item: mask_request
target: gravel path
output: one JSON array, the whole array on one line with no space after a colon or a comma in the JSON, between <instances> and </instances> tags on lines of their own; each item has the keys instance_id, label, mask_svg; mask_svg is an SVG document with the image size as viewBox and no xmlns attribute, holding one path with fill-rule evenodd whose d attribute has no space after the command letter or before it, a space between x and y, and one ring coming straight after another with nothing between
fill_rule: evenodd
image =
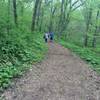
<instances>
[{"instance_id":1,"label":"gravel path","mask_svg":"<svg viewBox=\"0 0 100 100\"><path fill-rule=\"evenodd\" d=\"M23 77L16 82L14 86L6 91L3 95L4 97L5 95L6 100L100 100L100 77L93 71L89 68L87 64L78 57L72 53L67 49L57 44L49 44L49 49L48 54L45 60L39 64L33 65L33 68Z\"/></svg>"}]
</instances>

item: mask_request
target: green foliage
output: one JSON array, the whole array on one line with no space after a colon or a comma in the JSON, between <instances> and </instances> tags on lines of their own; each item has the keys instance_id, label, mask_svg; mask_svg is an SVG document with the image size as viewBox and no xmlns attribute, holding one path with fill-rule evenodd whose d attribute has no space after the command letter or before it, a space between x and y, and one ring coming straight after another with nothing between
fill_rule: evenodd
<instances>
[{"instance_id":1,"label":"green foliage","mask_svg":"<svg viewBox=\"0 0 100 100\"><path fill-rule=\"evenodd\" d=\"M9 31L11 32L8 37L3 38L1 42L0 40L0 90L1 90L8 87L11 83L11 79L15 77L17 77L21 75L23 75L24 70L30 67L29 65L35 62L40 61L42 60L47 50L47 48L43 41L43 40L42 36L43 37L41 33L35 33L25 32L26 30L25 31L21 29L22 30L18 29L16 29Z\"/></svg>"},{"instance_id":2,"label":"green foliage","mask_svg":"<svg viewBox=\"0 0 100 100\"><path fill-rule=\"evenodd\" d=\"M31 64L42 60L47 50L47 48L44 42L43 41L42 34L37 32L31 33L30 30L30 26L32 15L32 11L30 7L30 2L31 4L32 0L18 0L17 3L18 22L18 27L15 27L14 22L13 10L12 5L12 1L6 0L0 0L0 36L0 92L4 89L8 87L12 82L12 78L17 77L18 77L24 73L27 68L28 70L30 66L31 68Z\"/></svg>"}]
</instances>

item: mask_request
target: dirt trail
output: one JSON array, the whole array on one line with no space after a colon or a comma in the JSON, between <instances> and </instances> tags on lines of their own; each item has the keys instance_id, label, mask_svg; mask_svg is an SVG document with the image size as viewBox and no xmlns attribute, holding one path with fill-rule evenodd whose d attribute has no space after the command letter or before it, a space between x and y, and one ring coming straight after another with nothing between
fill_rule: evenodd
<instances>
[{"instance_id":1,"label":"dirt trail","mask_svg":"<svg viewBox=\"0 0 100 100\"><path fill-rule=\"evenodd\" d=\"M17 81L14 86L6 91L3 95L5 96L6 100L100 100L100 80L99 76L97 76L95 72L90 69L80 58L73 54L67 49L57 44L49 44L49 49L47 57L43 62L36 65L33 65L33 68L22 78Z\"/></svg>"}]
</instances>

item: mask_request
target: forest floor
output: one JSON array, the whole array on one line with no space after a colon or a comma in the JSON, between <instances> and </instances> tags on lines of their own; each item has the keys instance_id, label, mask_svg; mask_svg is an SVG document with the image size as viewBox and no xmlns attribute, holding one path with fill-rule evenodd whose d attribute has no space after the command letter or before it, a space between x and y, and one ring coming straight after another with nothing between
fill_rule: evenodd
<instances>
[{"instance_id":1,"label":"forest floor","mask_svg":"<svg viewBox=\"0 0 100 100\"><path fill-rule=\"evenodd\" d=\"M88 65L78 57L67 49L61 46L61 45L51 43L47 46L49 46L49 50L45 60L40 63L33 65L33 66L26 74L26 75L14 82L16 83L12 86L12 87L5 91L3 95L1 96L5 96L5 99L8 100L100 100L100 78L93 70L89 68L89 65Z\"/></svg>"}]
</instances>

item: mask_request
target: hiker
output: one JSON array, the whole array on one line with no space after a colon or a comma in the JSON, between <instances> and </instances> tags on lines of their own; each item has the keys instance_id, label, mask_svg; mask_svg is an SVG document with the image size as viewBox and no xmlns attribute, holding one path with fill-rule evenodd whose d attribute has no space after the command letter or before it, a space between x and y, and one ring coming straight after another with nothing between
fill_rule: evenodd
<instances>
[{"instance_id":1,"label":"hiker","mask_svg":"<svg viewBox=\"0 0 100 100\"><path fill-rule=\"evenodd\" d=\"M53 42L54 37L54 33L52 32L49 33L50 42Z\"/></svg>"},{"instance_id":2,"label":"hiker","mask_svg":"<svg viewBox=\"0 0 100 100\"><path fill-rule=\"evenodd\" d=\"M44 36L45 42L47 43L49 38L49 34L47 33L45 33Z\"/></svg>"}]
</instances>

